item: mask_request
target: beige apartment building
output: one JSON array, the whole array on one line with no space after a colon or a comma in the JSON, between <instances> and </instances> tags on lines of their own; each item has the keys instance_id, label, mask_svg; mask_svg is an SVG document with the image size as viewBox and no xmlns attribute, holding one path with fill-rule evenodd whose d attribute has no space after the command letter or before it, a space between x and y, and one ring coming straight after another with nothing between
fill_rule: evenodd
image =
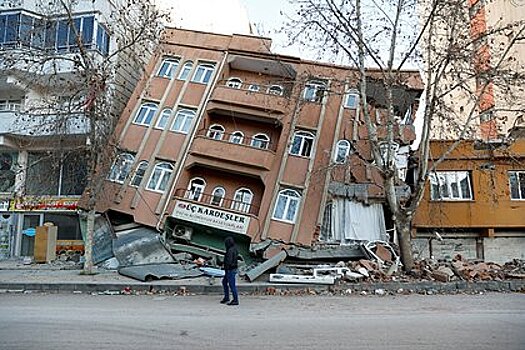
<instances>
[{"instance_id":1,"label":"beige apartment building","mask_svg":"<svg viewBox=\"0 0 525 350\"><path fill-rule=\"evenodd\" d=\"M168 235L221 247L225 234L255 242L267 239L307 245L320 241L339 245L361 240L386 239L391 225L379 174L371 161L367 132L361 117L356 73L352 68L302 60L298 58L277 55L270 52L271 39L241 35L224 35L169 28L165 32L159 51L151 61L122 115L117 133L119 153L112 167L99 209L106 212L114 223L133 222L164 231ZM409 145L415 138L413 120L422 86L418 72L403 72L395 105L400 117L396 129L400 175L405 176ZM383 122L379 74L371 70L369 95L372 111L380 130ZM409 188L400 180L398 191L401 196Z\"/></svg>"}]
</instances>

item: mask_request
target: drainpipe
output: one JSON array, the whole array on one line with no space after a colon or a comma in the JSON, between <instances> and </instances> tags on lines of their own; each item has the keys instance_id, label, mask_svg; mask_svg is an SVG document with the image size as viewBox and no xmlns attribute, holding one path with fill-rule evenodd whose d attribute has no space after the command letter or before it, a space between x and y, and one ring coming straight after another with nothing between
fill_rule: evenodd
<instances>
[{"instance_id":1,"label":"drainpipe","mask_svg":"<svg viewBox=\"0 0 525 350\"><path fill-rule=\"evenodd\" d=\"M157 231L161 231L160 228L160 224L163 222L164 214L166 211L174 192L176 185L178 181L189 152L189 148L198 130L200 123L205 111L205 106L207 106L213 90L216 86L219 79L220 73L222 73L223 69L228 57L228 51L224 51L224 57L221 62L213 81L210 85L203 103L201 105L198 117L197 117L190 137L187 138L187 142L183 147L184 149L182 158L180 161L176 170L176 174L162 210L160 213L161 214L156 226Z\"/></svg>"}]
</instances>

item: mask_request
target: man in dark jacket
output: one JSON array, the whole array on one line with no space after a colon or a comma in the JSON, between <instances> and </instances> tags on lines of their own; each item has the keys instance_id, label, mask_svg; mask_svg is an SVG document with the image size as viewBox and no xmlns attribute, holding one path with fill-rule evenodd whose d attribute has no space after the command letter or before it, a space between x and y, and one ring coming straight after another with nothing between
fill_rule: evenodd
<instances>
[{"instance_id":1,"label":"man in dark jacket","mask_svg":"<svg viewBox=\"0 0 525 350\"><path fill-rule=\"evenodd\" d=\"M224 291L224 297L221 301L221 303L231 305L239 305L238 295L236 285L236 276L238 265L238 251L233 238L228 236L225 240L225 244L226 252L224 258L224 266L225 274L223 278L222 283ZM233 301L230 301L229 296L229 291L230 289L233 297Z\"/></svg>"}]
</instances>

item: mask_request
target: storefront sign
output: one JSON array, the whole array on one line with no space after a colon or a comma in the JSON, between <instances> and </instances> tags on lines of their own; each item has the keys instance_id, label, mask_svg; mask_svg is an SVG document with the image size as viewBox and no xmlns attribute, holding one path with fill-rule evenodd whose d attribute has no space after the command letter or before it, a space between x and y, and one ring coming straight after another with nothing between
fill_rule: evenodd
<instances>
[{"instance_id":1,"label":"storefront sign","mask_svg":"<svg viewBox=\"0 0 525 350\"><path fill-rule=\"evenodd\" d=\"M179 200L176 203L172 215L175 218L215 228L229 231L237 233L246 234L249 226L250 217L238 214L204 206Z\"/></svg>"},{"instance_id":2,"label":"storefront sign","mask_svg":"<svg viewBox=\"0 0 525 350\"><path fill-rule=\"evenodd\" d=\"M19 212L32 211L75 211L78 207L78 202L79 198L59 197L21 197L15 199L11 201L10 210Z\"/></svg>"}]
</instances>

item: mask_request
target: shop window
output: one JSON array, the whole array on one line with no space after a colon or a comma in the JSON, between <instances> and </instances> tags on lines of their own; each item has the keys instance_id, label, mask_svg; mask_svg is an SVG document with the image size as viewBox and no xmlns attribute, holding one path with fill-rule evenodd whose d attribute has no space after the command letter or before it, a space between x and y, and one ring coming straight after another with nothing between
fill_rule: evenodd
<instances>
[{"instance_id":1,"label":"shop window","mask_svg":"<svg viewBox=\"0 0 525 350\"><path fill-rule=\"evenodd\" d=\"M192 81L198 83L206 84L210 81L215 69L214 65L210 64L199 64L194 74Z\"/></svg>"},{"instance_id":2,"label":"shop window","mask_svg":"<svg viewBox=\"0 0 525 350\"><path fill-rule=\"evenodd\" d=\"M269 145L270 138L265 134L264 133L260 133L253 136L251 142L251 146L257 148L263 149L267 149Z\"/></svg>"},{"instance_id":3,"label":"shop window","mask_svg":"<svg viewBox=\"0 0 525 350\"><path fill-rule=\"evenodd\" d=\"M44 222L50 222L57 226L57 240L82 240L78 215L74 214L66 214L48 213L44 213Z\"/></svg>"},{"instance_id":4,"label":"shop window","mask_svg":"<svg viewBox=\"0 0 525 350\"><path fill-rule=\"evenodd\" d=\"M222 140L225 130L223 126L218 124L213 124L215 125L210 126L207 136L215 140Z\"/></svg>"},{"instance_id":5,"label":"shop window","mask_svg":"<svg viewBox=\"0 0 525 350\"><path fill-rule=\"evenodd\" d=\"M326 88L326 83L322 81L316 80L310 80L312 81L308 81L305 87L303 95L304 100L312 102L316 102L318 103L322 102L322 100L325 94Z\"/></svg>"},{"instance_id":6,"label":"shop window","mask_svg":"<svg viewBox=\"0 0 525 350\"><path fill-rule=\"evenodd\" d=\"M188 133L196 114L197 113L193 110L185 109L181 109L177 111L171 130L174 131L183 133L187 134Z\"/></svg>"},{"instance_id":7,"label":"shop window","mask_svg":"<svg viewBox=\"0 0 525 350\"><path fill-rule=\"evenodd\" d=\"M350 152L351 148L350 142L346 140L339 140L337 143L335 156L334 159L335 163L341 164L345 163Z\"/></svg>"},{"instance_id":8,"label":"shop window","mask_svg":"<svg viewBox=\"0 0 525 350\"><path fill-rule=\"evenodd\" d=\"M195 178L190 181L186 195L186 198L196 201L200 201L204 192L205 186L206 186L206 182L201 178Z\"/></svg>"},{"instance_id":9,"label":"shop window","mask_svg":"<svg viewBox=\"0 0 525 350\"><path fill-rule=\"evenodd\" d=\"M163 110L160 117L157 122L156 127L156 128L163 129L164 129L168 122L172 112L172 110L168 108L167 108Z\"/></svg>"},{"instance_id":10,"label":"shop window","mask_svg":"<svg viewBox=\"0 0 525 350\"><path fill-rule=\"evenodd\" d=\"M276 204L273 215L273 219L293 223L295 222L296 217L299 207L301 196L297 191L288 189L279 192Z\"/></svg>"},{"instance_id":11,"label":"shop window","mask_svg":"<svg viewBox=\"0 0 525 350\"><path fill-rule=\"evenodd\" d=\"M193 67L193 62L191 61L186 61L183 66L179 74L178 79L181 80L186 80L188 77Z\"/></svg>"},{"instance_id":12,"label":"shop window","mask_svg":"<svg viewBox=\"0 0 525 350\"><path fill-rule=\"evenodd\" d=\"M230 87L231 88L240 89L242 86L242 80L238 78L232 78L234 77L230 78L229 78L226 84L226 86Z\"/></svg>"}]
</instances>

